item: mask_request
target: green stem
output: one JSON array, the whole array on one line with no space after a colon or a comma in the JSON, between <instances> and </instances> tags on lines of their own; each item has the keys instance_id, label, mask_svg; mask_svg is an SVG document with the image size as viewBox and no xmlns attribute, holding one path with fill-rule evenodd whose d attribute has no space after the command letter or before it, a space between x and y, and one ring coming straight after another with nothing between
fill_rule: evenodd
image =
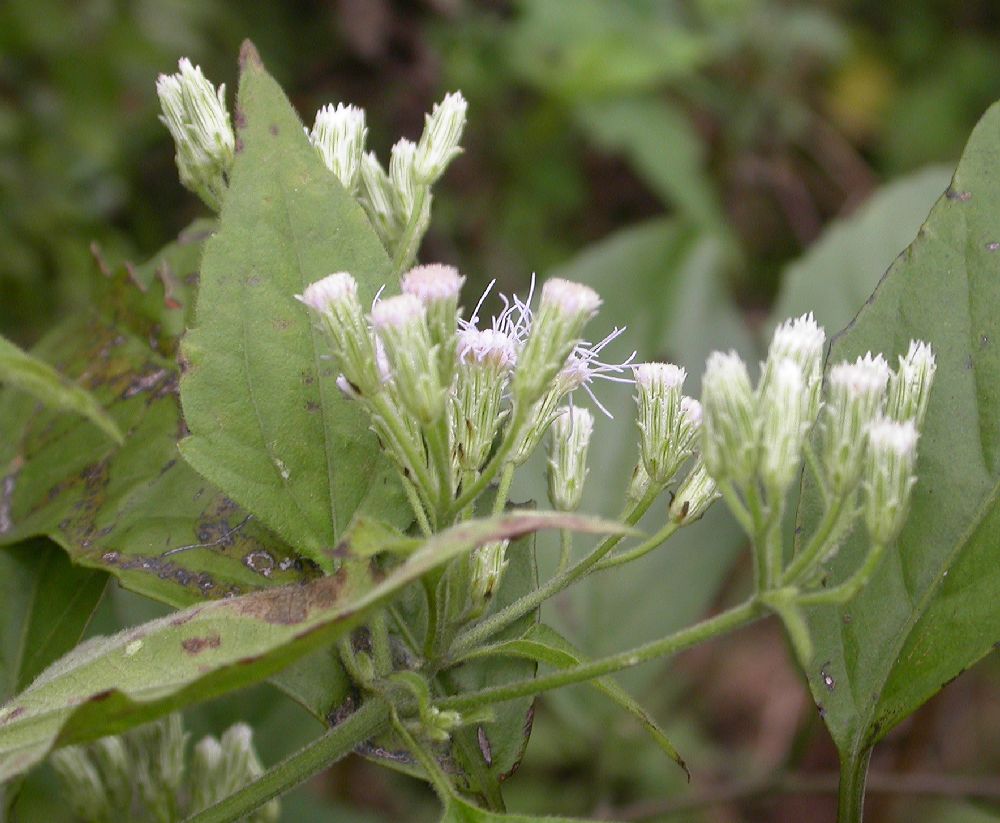
<instances>
[{"instance_id":1,"label":"green stem","mask_svg":"<svg viewBox=\"0 0 1000 823\"><path fill-rule=\"evenodd\" d=\"M497 492L494 500L492 512L493 516L498 516L503 514L509 495L516 466L511 462L504 463L499 479Z\"/></svg>"},{"instance_id":2,"label":"green stem","mask_svg":"<svg viewBox=\"0 0 1000 823\"><path fill-rule=\"evenodd\" d=\"M413 484L409 479L404 476L401 479L404 490L421 532L424 537L430 537L432 532L425 509Z\"/></svg>"},{"instance_id":3,"label":"green stem","mask_svg":"<svg viewBox=\"0 0 1000 823\"><path fill-rule=\"evenodd\" d=\"M825 605L837 605L845 603L852 599L869 580L874 573L880 562L886 548L885 544L876 544L871 547L867 556L862 564L851 577L841 584L832 588L808 593L799 596L797 602L802 606Z\"/></svg>"},{"instance_id":4,"label":"green stem","mask_svg":"<svg viewBox=\"0 0 1000 823\"><path fill-rule=\"evenodd\" d=\"M833 533L842 512L847 495L840 495L827 509L820 523L805 549L792 559L784 573L781 581L784 586L794 582L811 568L822 555L828 540Z\"/></svg>"},{"instance_id":5,"label":"green stem","mask_svg":"<svg viewBox=\"0 0 1000 823\"><path fill-rule=\"evenodd\" d=\"M606 557L594 566L593 572L601 571L621 565L638 559L659 547L677 531L680 526L672 520L651 537L636 547L628 551Z\"/></svg>"},{"instance_id":6,"label":"green stem","mask_svg":"<svg viewBox=\"0 0 1000 823\"><path fill-rule=\"evenodd\" d=\"M588 555L566 570L553 576L543 585L509 605L485 620L468 628L456 637L450 652L458 656L479 645L521 617L532 612L547 599L561 591L585 574L625 538L620 534L607 537ZM626 509L623 520L627 525L633 526L650 507L663 488L658 486L650 488L642 499Z\"/></svg>"},{"instance_id":7,"label":"green stem","mask_svg":"<svg viewBox=\"0 0 1000 823\"><path fill-rule=\"evenodd\" d=\"M752 519L750 514L734 487L730 481L718 482L718 487L727 505L740 525L748 536L752 537L754 528Z\"/></svg>"},{"instance_id":8,"label":"green stem","mask_svg":"<svg viewBox=\"0 0 1000 823\"><path fill-rule=\"evenodd\" d=\"M453 495L451 457L448 446L448 420L446 415L442 415L440 420L425 428L424 434L437 476L437 522L440 529L448 525L446 520Z\"/></svg>"},{"instance_id":9,"label":"green stem","mask_svg":"<svg viewBox=\"0 0 1000 823\"><path fill-rule=\"evenodd\" d=\"M744 603L668 636L642 645L630 650L535 678L491 687L478 691L445 698L436 703L439 708L466 711L497 703L532 695L601 677L660 657L669 656L755 621L766 613L762 606L753 598Z\"/></svg>"},{"instance_id":10,"label":"green stem","mask_svg":"<svg viewBox=\"0 0 1000 823\"><path fill-rule=\"evenodd\" d=\"M392 671L392 656L390 644L386 611L378 608L373 614L369 624L369 630L371 635L373 655L377 677L384 677Z\"/></svg>"},{"instance_id":11,"label":"green stem","mask_svg":"<svg viewBox=\"0 0 1000 823\"><path fill-rule=\"evenodd\" d=\"M387 432L393 439L396 445L407 461L415 479L411 481L424 496L428 497L433 487L432 479L427 468L424 457L419 452L400 418L398 410L383 390L371 400L374 411L384 423Z\"/></svg>"},{"instance_id":12,"label":"green stem","mask_svg":"<svg viewBox=\"0 0 1000 823\"><path fill-rule=\"evenodd\" d=\"M782 523L784 516L784 494L782 490L776 490L768 494L770 505L763 535L764 543L762 548L765 558L765 576L767 588L773 588L781 579L784 560L784 555L782 537Z\"/></svg>"},{"instance_id":13,"label":"green stem","mask_svg":"<svg viewBox=\"0 0 1000 823\"><path fill-rule=\"evenodd\" d=\"M409 750L416 758L425 772L443 805L447 805L448 801L452 794L452 789L447 777L430 753L411 735L394 710L391 711L391 721L395 731Z\"/></svg>"},{"instance_id":14,"label":"green stem","mask_svg":"<svg viewBox=\"0 0 1000 823\"><path fill-rule=\"evenodd\" d=\"M753 528L752 535L752 546L755 570L755 590L759 593L766 591L769 586L766 545L767 541L768 519L764 513L762 499L756 481L751 480L747 488L747 502L750 513Z\"/></svg>"},{"instance_id":15,"label":"green stem","mask_svg":"<svg viewBox=\"0 0 1000 823\"><path fill-rule=\"evenodd\" d=\"M429 186L423 185L416 188L413 208L408 222L400 239L392 263L394 271L398 277L407 269L416 257L426 224L428 215L425 207L429 192Z\"/></svg>"},{"instance_id":16,"label":"green stem","mask_svg":"<svg viewBox=\"0 0 1000 823\"><path fill-rule=\"evenodd\" d=\"M838 823L862 823L863 815L866 779L871 753L870 748L854 759L848 754L843 756L841 762L841 771L838 801Z\"/></svg>"},{"instance_id":17,"label":"green stem","mask_svg":"<svg viewBox=\"0 0 1000 823\"><path fill-rule=\"evenodd\" d=\"M516 407L511 421L498 448L477 479L467 490L463 488L462 492L453 503L449 511L449 515L462 511L465 507L476 499L487 487L499 470L508 463L507 458L517 442L524 422L525 413Z\"/></svg>"},{"instance_id":18,"label":"green stem","mask_svg":"<svg viewBox=\"0 0 1000 823\"><path fill-rule=\"evenodd\" d=\"M269 770L245 787L210 807L187 818L186 823L228 823L242 818L273 798L288 791L348 754L359 744L379 734L389 723L390 707L382 698L370 698L354 713L322 736Z\"/></svg>"},{"instance_id":19,"label":"green stem","mask_svg":"<svg viewBox=\"0 0 1000 823\"><path fill-rule=\"evenodd\" d=\"M829 499L830 493L827 487L827 482L822 472L821 466L818 457L812 444L807 437L803 449L807 464L813 476L814 481L821 492L822 498L825 505L829 505Z\"/></svg>"},{"instance_id":20,"label":"green stem","mask_svg":"<svg viewBox=\"0 0 1000 823\"><path fill-rule=\"evenodd\" d=\"M560 556L556 574L562 574L568 567L572 557L573 534L571 530L565 529L560 531Z\"/></svg>"}]
</instances>

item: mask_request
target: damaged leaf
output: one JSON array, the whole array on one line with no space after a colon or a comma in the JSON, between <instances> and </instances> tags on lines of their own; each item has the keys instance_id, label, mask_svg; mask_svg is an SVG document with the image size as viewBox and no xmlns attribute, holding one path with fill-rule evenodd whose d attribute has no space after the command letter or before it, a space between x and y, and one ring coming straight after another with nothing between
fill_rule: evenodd
<instances>
[{"instance_id":1,"label":"damaged leaf","mask_svg":"<svg viewBox=\"0 0 1000 823\"><path fill-rule=\"evenodd\" d=\"M329 644L355 625L372 609L394 597L402 588L474 546L494 540L517 538L543 528L562 528L595 533L620 532L619 525L582 516L551 513L514 513L492 519L466 522L429 539L420 550L383 578L374 564L346 563L338 573L301 585L279 587L244 596L207 602L118 634L87 641L51 666L26 690L0 708L0 782L25 772L55 747L118 732L194 702L203 701L262 680L310 652Z\"/></svg>"},{"instance_id":2,"label":"damaged leaf","mask_svg":"<svg viewBox=\"0 0 1000 823\"><path fill-rule=\"evenodd\" d=\"M40 407L34 399L8 388L0 392L0 416L5 434L0 448L0 545L10 545L35 536L47 536L63 547L75 563L112 572L127 587L172 605L186 605L201 599L243 593L271 585L307 579L316 573L265 527L190 468L178 455L176 441L184 432L177 394L179 368L175 359L178 339L194 298L202 245L211 225L201 221L143 266L111 266L100 258L94 309L67 319L42 340L32 353L92 395L126 437L124 445L116 445L88 422Z\"/></svg>"}]
</instances>

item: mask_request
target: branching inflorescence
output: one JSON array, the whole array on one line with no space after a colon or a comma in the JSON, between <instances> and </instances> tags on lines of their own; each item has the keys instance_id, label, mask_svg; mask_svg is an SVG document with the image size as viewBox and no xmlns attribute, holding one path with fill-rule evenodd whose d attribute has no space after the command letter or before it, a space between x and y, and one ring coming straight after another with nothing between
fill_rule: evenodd
<instances>
[{"instance_id":1,"label":"branching inflorescence","mask_svg":"<svg viewBox=\"0 0 1000 823\"><path fill-rule=\"evenodd\" d=\"M548 437L548 486L551 505L562 512L577 509L588 474L587 455L595 418L573 398L581 387L592 396L595 379L634 384L639 457L623 495L622 521L632 527L668 492L665 518L654 534L623 550L621 533L606 538L575 562L568 532L555 576L500 610L488 608L508 565L505 539L484 545L424 579L427 614L422 641L396 620L413 655L403 668L389 655L385 614L371 621L373 655L343 643L344 665L358 687L385 698L389 681L418 700L419 714L398 727L437 744L489 704L600 676L686 647L771 612L782 618L802 660L811 659L811 644L802 608L846 602L863 587L904 525L915 478L916 449L936 366L929 345L914 340L893 371L881 353L835 364L824 374L825 333L809 313L776 328L755 386L745 362L736 352L714 352L706 362L700 401L683 393L687 370L669 363L604 362L603 351L624 332L618 327L594 345L586 341L585 328L601 307L600 295L586 285L556 278L522 297L498 295L502 309L486 323L479 316L493 283L465 318L459 300L465 277L449 264L411 265L429 220L432 186L459 151L467 104L458 92L433 107L418 143L400 139L393 147L387 172L366 148L365 112L342 104L322 108L307 135L325 165L364 209L399 274L366 310L351 272L331 273L297 294L328 341L343 394L364 410L411 503L415 527L427 537L486 510L503 512L515 472ZM700 517L721 497L751 540L755 575L754 593L747 602L705 622L628 652L535 679L459 696L441 687L439 675L474 655L483 656L497 634L582 577L638 560ZM179 74L158 83L166 122L176 141L181 180L214 206L221 199L233 154L222 95L184 60ZM814 531L788 547L783 529L788 496L805 463L822 512ZM860 563L839 586L825 587L826 565L862 522L869 546Z\"/></svg>"}]
</instances>

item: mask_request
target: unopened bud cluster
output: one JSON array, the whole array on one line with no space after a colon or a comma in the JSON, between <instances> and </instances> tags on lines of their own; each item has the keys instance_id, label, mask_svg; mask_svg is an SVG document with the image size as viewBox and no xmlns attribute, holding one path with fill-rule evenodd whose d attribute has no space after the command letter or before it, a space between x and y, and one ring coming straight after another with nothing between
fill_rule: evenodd
<instances>
[{"instance_id":1,"label":"unopened bud cluster","mask_svg":"<svg viewBox=\"0 0 1000 823\"><path fill-rule=\"evenodd\" d=\"M220 739L205 737L195 747L189 763L187 748L189 735L184 731L180 715L174 714L163 720L137 728L121 736L106 737L86 746L68 746L54 752L50 759L63 787L65 800L78 818L89 823L123 820L176 820L201 811L234 793L262 774L264 770L252 743L252 730L246 724L235 724ZM276 799L254 810L246 819L250 823L273 823L279 818L280 806Z\"/></svg>"},{"instance_id":2,"label":"unopened bud cluster","mask_svg":"<svg viewBox=\"0 0 1000 823\"><path fill-rule=\"evenodd\" d=\"M418 240L426 229L430 211L430 189L461 151L460 142L466 121L467 104L460 91L449 94L426 115L424 129L418 143L402 138L392 147L387 171L373 151L366 151L367 128L364 109L342 103L326 105L317 112L313 127L306 133L325 164L349 193L357 198L389 253L395 256L401 245Z\"/></svg>"},{"instance_id":3,"label":"unopened bud cluster","mask_svg":"<svg viewBox=\"0 0 1000 823\"><path fill-rule=\"evenodd\" d=\"M774 500L780 499L799 473L807 438L813 429L818 429L816 467L828 506L837 505L850 515L857 489L864 487L866 522L873 541L883 543L894 539L904 520L912 484L918 432L925 413L935 369L935 359L928 344L914 341L894 372L882 355L867 355L833 365L828 374L825 398L822 389L822 358L825 334L808 314L777 327L757 387L752 386L745 363L734 353L715 353L709 358L703 382L703 452L706 469L717 481L730 484L752 497L756 494Z\"/></svg>"}]
</instances>

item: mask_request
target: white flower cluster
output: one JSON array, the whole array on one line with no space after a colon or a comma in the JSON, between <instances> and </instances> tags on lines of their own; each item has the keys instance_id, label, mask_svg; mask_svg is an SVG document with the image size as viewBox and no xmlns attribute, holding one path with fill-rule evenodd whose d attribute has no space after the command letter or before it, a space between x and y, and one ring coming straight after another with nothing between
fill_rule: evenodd
<instances>
[{"instance_id":1,"label":"white flower cluster","mask_svg":"<svg viewBox=\"0 0 1000 823\"><path fill-rule=\"evenodd\" d=\"M349 273L335 273L311 285L298 298L314 312L330 340L342 375L338 384L368 411L377 434L427 511L441 520L476 483L492 461L518 466L537 448L546 431L556 422L550 447L553 502L562 510L578 506L586 471L585 457L594 422L587 411L562 405L577 388L589 391L595 378L631 382L628 365L632 357L620 364L604 363L599 354L622 330L616 329L596 345L582 340L583 328L600 306L600 298L590 287L556 278L543 285L537 307L533 309L534 287L526 299L501 295L502 311L484 325L478 316L492 283L469 318L460 318L458 302L464 279L454 267L434 264L415 267L401 277L401 295L377 299L367 317L359 301L356 281Z\"/></svg>"},{"instance_id":2,"label":"white flower cluster","mask_svg":"<svg viewBox=\"0 0 1000 823\"><path fill-rule=\"evenodd\" d=\"M420 237L426 229L430 211L430 189L461 150L459 145L466 121L467 104L460 91L446 95L426 116L424 129L418 143L402 138L392 148L387 172L374 153L365 151L367 131L364 109L342 103L326 105L317 112L312 129L306 133L325 164L336 176L347 191L358 199L390 254L402 253L411 256Z\"/></svg>"},{"instance_id":3,"label":"white flower cluster","mask_svg":"<svg viewBox=\"0 0 1000 823\"><path fill-rule=\"evenodd\" d=\"M781 325L775 331L757 388L752 387L745 364L735 353L715 353L709 358L703 382L704 425L703 452L707 470L718 482L733 485L748 499L779 500L798 474L810 430L819 422L819 455L811 455L827 506L849 519L855 511L854 498L859 488L865 489L864 519L874 543L893 541L905 519L912 484L918 433L924 417L935 370L935 359L928 344L914 340L894 373L882 355L865 354L854 361L835 364L829 371L825 403L822 399L822 357L825 335L810 313Z\"/></svg>"}]
</instances>

